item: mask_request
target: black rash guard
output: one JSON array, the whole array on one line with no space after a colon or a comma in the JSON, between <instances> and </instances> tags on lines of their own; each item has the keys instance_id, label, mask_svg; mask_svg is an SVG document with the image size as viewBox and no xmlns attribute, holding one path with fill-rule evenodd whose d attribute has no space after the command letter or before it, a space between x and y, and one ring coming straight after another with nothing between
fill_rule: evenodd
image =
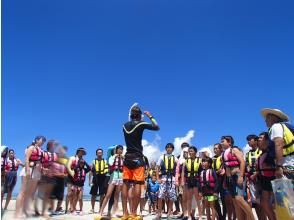
<instances>
[{"instance_id":1,"label":"black rash guard","mask_svg":"<svg viewBox=\"0 0 294 220\"><path fill-rule=\"evenodd\" d=\"M159 127L155 125L148 123L144 121L131 121L124 124L123 129L127 150L125 157L125 159L138 157L142 158L143 156L143 151L142 140L143 132L145 129L150 130L159 130Z\"/></svg>"}]
</instances>

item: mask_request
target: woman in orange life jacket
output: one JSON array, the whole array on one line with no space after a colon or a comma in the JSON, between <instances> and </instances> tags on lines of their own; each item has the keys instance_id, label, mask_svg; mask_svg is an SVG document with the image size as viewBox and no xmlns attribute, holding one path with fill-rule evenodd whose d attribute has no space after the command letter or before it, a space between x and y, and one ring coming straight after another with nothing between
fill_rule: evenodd
<instances>
[{"instance_id":1,"label":"woman in orange life jacket","mask_svg":"<svg viewBox=\"0 0 294 220\"><path fill-rule=\"evenodd\" d=\"M5 176L4 191L3 193L7 193L7 196L5 205L4 210L6 210L11 199L12 193L13 190L17 181L17 173L19 166L23 166L24 168L24 165L19 159L15 158L15 154L13 149L10 149L8 152L9 155L7 159L6 158L5 169ZM2 196L2 202L3 200L4 194Z\"/></svg>"},{"instance_id":2,"label":"woman in orange life jacket","mask_svg":"<svg viewBox=\"0 0 294 220\"><path fill-rule=\"evenodd\" d=\"M114 206L113 210L114 214L117 211L118 207L118 198L122 188L123 182L122 176L123 174L123 162L124 158L123 153L123 146L121 145L117 145L115 149L115 154L109 158L109 165L111 173L109 184L106 195L103 201L103 203L100 210L99 215L96 219L98 219L102 218L103 214L103 212L115 188L115 194L113 208Z\"/></svg>"},{"instance_id":3,"label":"woman in orange life jacket","mask_svg":"<svg viewBox=\"0 0 294 220\"><path fill-rule=\"evenodd\" d=\"M185 185L184 190L186 201L187 209L185 214L184 212L184 219L188 219L188 215L190 219L195 219L195 217L191 215L192 211L192 200L194 196L198 207L199 219L201 219L203 210L201 204L201 198L199 194L199 175L202 169L201 164L201 158L197 157L196 158L197 149L194 145L189 147L189 152L190 158L187 159L183 164L182 172L182 176L184 176L187 178L182 178L181 183L182 181L182 185Z\"/></svg>"},{"instance_id":4,"label":"woman in orange life jacket","mask_svg":"<svg viewBox=\"0 0 294 220\"><path fill-rule=\"evenodd\" d=\"M73 214L78 215L83 215L83 189L86 178L86 174L91 170L90 166L86 163L84 159L79 159L77 166L74 169L73 183L72 187L73 193L73 206L75 213ZM79 212L76 211L76 207L78 200L79 202L80 208Z\"/></svg>"},{"instance_id":5,"label":"woman in orange life jacket","mask_svg":"<svg viewBox=\"0 0 294 220\"><path fill-rule=\"evenodd\" d=\"M206 215L208 220L212 220L219 219L215 208L215 202L218 201L218 184L217 175L215 171L211 168L212 163L212 159L207 157L202 160L202 166L203 170L201 171L200 178L200 187L199 187L201 198L203 195L203 201L204 207L206 210ZM210 209L211 211L211 217L210 214Z\"/></svg>"},{"instance_id":6,"label":"woman in orange life jacket","mask_svg":"<svg viewBox=\"0 0 294 220\"><path fill-rule=\"evenodd\" d=\"M25 166L20 175L23 176L23 180L20 192L18 195L16 202L16 209L15 216L19 218L22 210L26 216L33 214L28 212L28 207L32 202L34 198L36 191L38 183L41 177L41 169L42 151L41 146L46 142L46 138L43 136L37 136L32 144L27 147L25 151Z\"/></svg>"},{"instance_id":7,"label":"woman in orange life jacket","mask_svg":"<svg viewBox=\"0 0 294 220\"><path fill-rule=\"evenodd\" d=\"M75 209L73 205L73 195L74 197L73 190L73 186L74 168L76 168L79 160L84 158L83 157L85 154L86 156L86 150L82 147L81 147L77 149L75 156L70 157L68 162L66 166L68 175L67 178L67 189L66 204L66 208L65 212L67 213L68 209L67 211L68 203L70 206L70 212L74 212Z\"/></svg>"},{"instance_id":8,"label":"woman in orange life jacket","mask_svg":"<svg viewBox=\"0 0 294 220\"><path fill-rule=\"evenodd\" d=\"M51 167L54 162L57 162L58 158L56 153L54 152L55 148L60 144L54 140L49 140L47 143L46 149L47 150L42 152L42 161L41 159L42 167L42 172L41 179L39 183L39 186L38 191L39 197L43 199L42 204L42 211L41 215L43 216L47 216L48 218L48 213L45 213L46 207L49 203L50 201L50 195L55 184L54 174L52 171ZM37 209L36 198L35 201L35 211L36 215L40 215Z\"/></svg>"},{"instance_id":9,"label":"woman in orange life jacket","mask_svg":"<svg viewBox=\"0 0 294 220\"><path fill-rule=\"evenodd\" d=\"M270 142L269 137L267 132L263 132L259 134L258 145L261 150L262 150L262 154L260 156L257 160L256 166L257 170L257 175L253 177L258 179L257 180L261 187L261 200L260 204L269 220L276 220L276 218L273 207L273 201L274 197L272 188L271 181L275 179L275 169L276 171L275 163L269 164L266 162L267 152Z\"/></svg>"},{"instance_id":10,"label":"woman in orange life jacket","mask_svg":"<svg viewBox=\"0 0 294 220\"><path fill-rule=\"evenodd\" d=\"M223 164L225 169L226 175L224 185L230 192L232 196L234 206L236 211L237 219L240 220L254 220L254 218L251 207L249 205L244 199L244 194L245 184L244 180L245 168L245 161L242 153L237 147L233 147L234 145L234 141L232 136L221 136L221 144L224 150L222 156Z\"/></svg>"}]
</instances>

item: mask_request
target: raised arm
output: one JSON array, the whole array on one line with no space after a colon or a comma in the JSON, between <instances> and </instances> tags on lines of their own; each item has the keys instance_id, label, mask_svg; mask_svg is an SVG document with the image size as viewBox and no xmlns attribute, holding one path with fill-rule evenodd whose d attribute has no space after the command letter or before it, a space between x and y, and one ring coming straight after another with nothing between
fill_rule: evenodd
<instances>
[{"instance_id":1,"label":"raised arm","mask_svg":"<svg viewBox=\"0 0 294 220\"><path fill-rule=\"evenodd\" d=\"M151 120L153 129L155 130L159 130L160 129L158 124L154 117L152 116L150 112L146 111L143 113Z\"/></svg>"}]
</instances>

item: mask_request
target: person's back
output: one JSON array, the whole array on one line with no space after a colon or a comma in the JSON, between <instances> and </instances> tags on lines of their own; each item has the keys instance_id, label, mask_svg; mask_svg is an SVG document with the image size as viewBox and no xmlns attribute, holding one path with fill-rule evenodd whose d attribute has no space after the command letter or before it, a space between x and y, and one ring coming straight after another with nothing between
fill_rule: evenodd
<instances>
[{"instance_id":1,"label":"person's back","mask_svg":"<svg viewBox=\"0 0 294 220\"><path fill-rule=\"evenodd\" d=\"M143 156L142 136L145 129L150 130L159 130L159 127L156 121L153 117L149 112L144 112L145 115L148 116L152 123L151 124L141 120L142 118L142 112L138 106L134 106L131 110L130 117L131 121L127 122L123 125L123 131L127 148L126 151L123 172L123 180L124 182L122 195L123 201L123 215L122 219L128 219L127 205L127 201L128 189L131 183L135 184L134 196L133 201L131 204L131 214L139 219L142 217L137 216L136 211L139 204L141 193L141 185L144 184L145 176L144 177L145 168L145 164Z\"/></svg>"}]
</instances>

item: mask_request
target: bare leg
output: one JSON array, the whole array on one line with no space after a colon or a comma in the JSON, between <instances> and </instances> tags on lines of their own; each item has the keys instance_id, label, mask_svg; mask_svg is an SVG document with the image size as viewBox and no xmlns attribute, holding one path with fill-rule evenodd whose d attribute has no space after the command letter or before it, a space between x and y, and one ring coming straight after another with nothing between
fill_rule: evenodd
<instances>
[{"instance_id":1,"label":"bare leg","mask_svg":"<svg viewBox=\"0 0 294 220\"><path fill-rule=\"evenodd\" d=\"M78 195L79 202L80 208L81 213L83 209L83 189L82 189L77 192L79 192Z\"/></svg>"},{"instance_id":2,"label":"bare leg","mask_svg":"<svg viewBox=\"0 0 294 220\"><path fill-rule=\"evenodd\" d=\"M118 210L118 205L119 195L121 191L122 187L120 186L115 186L115 192L114 201L113 208L114 206L113 211L114 215Z\"/></svg>"},{"instance_id":3,"label":"bare leg","mask_svg":"<svg viewBox=\"0 0 294 220\"><path fill-rule=\"evenodd\" d=\"M261 201L261 205L266 215L269 219L270 220L276 220L276 218L275 214L273 210L272 204L270 203L271 201L272 192L264 191L262 191Z\"/></svg>"},{"instance_id":4,"label":"bare leg","mask_svg":"<svg viewBox=\"0 0 294 220\"><path fill-rule=\"evenodd\" d=\"M139 184L135 184L134 190L134 194L133 205L132 215L136 215L137 213L137 209L140 202L141 189L141 185Z\"/></svg>"},{"instance_id":5,"label":"bare leg","mask_svg":"<svg viewBox=\"0 0 294 220\"><path fill-rule=\"evenodd\" d=\"M106 205L110 198L114 189L115 189L115 185L114 184L110 184L108 187L107 193L103 201L103 203L101 207L100 213L99 213L101 217L103 215L104 207L105 209Z\"/></svg>"},{"instance_id":6,"label":"bare leg","mask_svg":"<svg viewBox=\"0 0 294 220\"><path fill-rule=\"evenodd\" d=\"M27 179L26 177L22 177L22 184L21 189L17 197L16 202L16 208L15 217L18 218L20 217L21 213L23 210L25 194L27 183Z\"/></svg>"},{"instance_id":7,"label":"bare leg","mask_svg":"<svg viewBox=\"0 0 294 220\"><path fill-rule=\"evenodd\" d=\"M9 191L7 194L7 196L4 209L6 210L8 206L12 196L12 191Z\"/></svg>"},{"instance_id":8,"label":"bare leg","mask_svg":"<svg viewBox=\"0 0 294 220\"><path fill-rule=\"evenodd\" d=\"M196 187L193 188L193 193L195 197L198 209L199 217L200 220L202 218L203 212L201 204L201 197L199 195L198 188Z\"/></svg>"},{"instance_id":9,"label":"bare leg","mask_svg":"<svg viewBox=\"0 0 294 220\"><path fill-rule=\"evenodd\" d=\"M248 203L244 200L244 198L240 196L236 196L235 199L237 201L238 205L241 209L244 214L245 217L243 218L250 220L254 220L254 216L252 212L252 210Z\"/></svg>"},{"instance_id":10,"label":"bare leg","mask_svg":"<svg viewBox=\"0 0 294 220\"><path fill-rule=\"evenodd\" d=\"M96 196L92 195L91 198L91 205L93 212L94 210L94 208L96 200ZM100 200L100 205L101 203L101 198Z\"/></svg>"},{"instance_id":11,"label":"bare leg","mask_svg":"<svg viewBox=\"0 0 294 220\"><path fill-rule=\"evenodd\" d=\"M190 216L192 218L191 214L192 212L192 199L194 195L193 194L193 189L189 189L191 188L186 187L185 192L186 196L185 196L187 200L186 199L187 209L187 215L184 216Z\"/></svg>"},{"instance_id":12,"label":"bare leg","mask_svg":"<svg viewBox=\"0 0 294 220\"><path fill-rule=\"evenodd\" d=\"M123 216L126 216L124 217L128 216L127 205L128 189L129 188L127 183L123 183L122 192L122 204L123 212Z\"/></svg>"}]
</instances>

